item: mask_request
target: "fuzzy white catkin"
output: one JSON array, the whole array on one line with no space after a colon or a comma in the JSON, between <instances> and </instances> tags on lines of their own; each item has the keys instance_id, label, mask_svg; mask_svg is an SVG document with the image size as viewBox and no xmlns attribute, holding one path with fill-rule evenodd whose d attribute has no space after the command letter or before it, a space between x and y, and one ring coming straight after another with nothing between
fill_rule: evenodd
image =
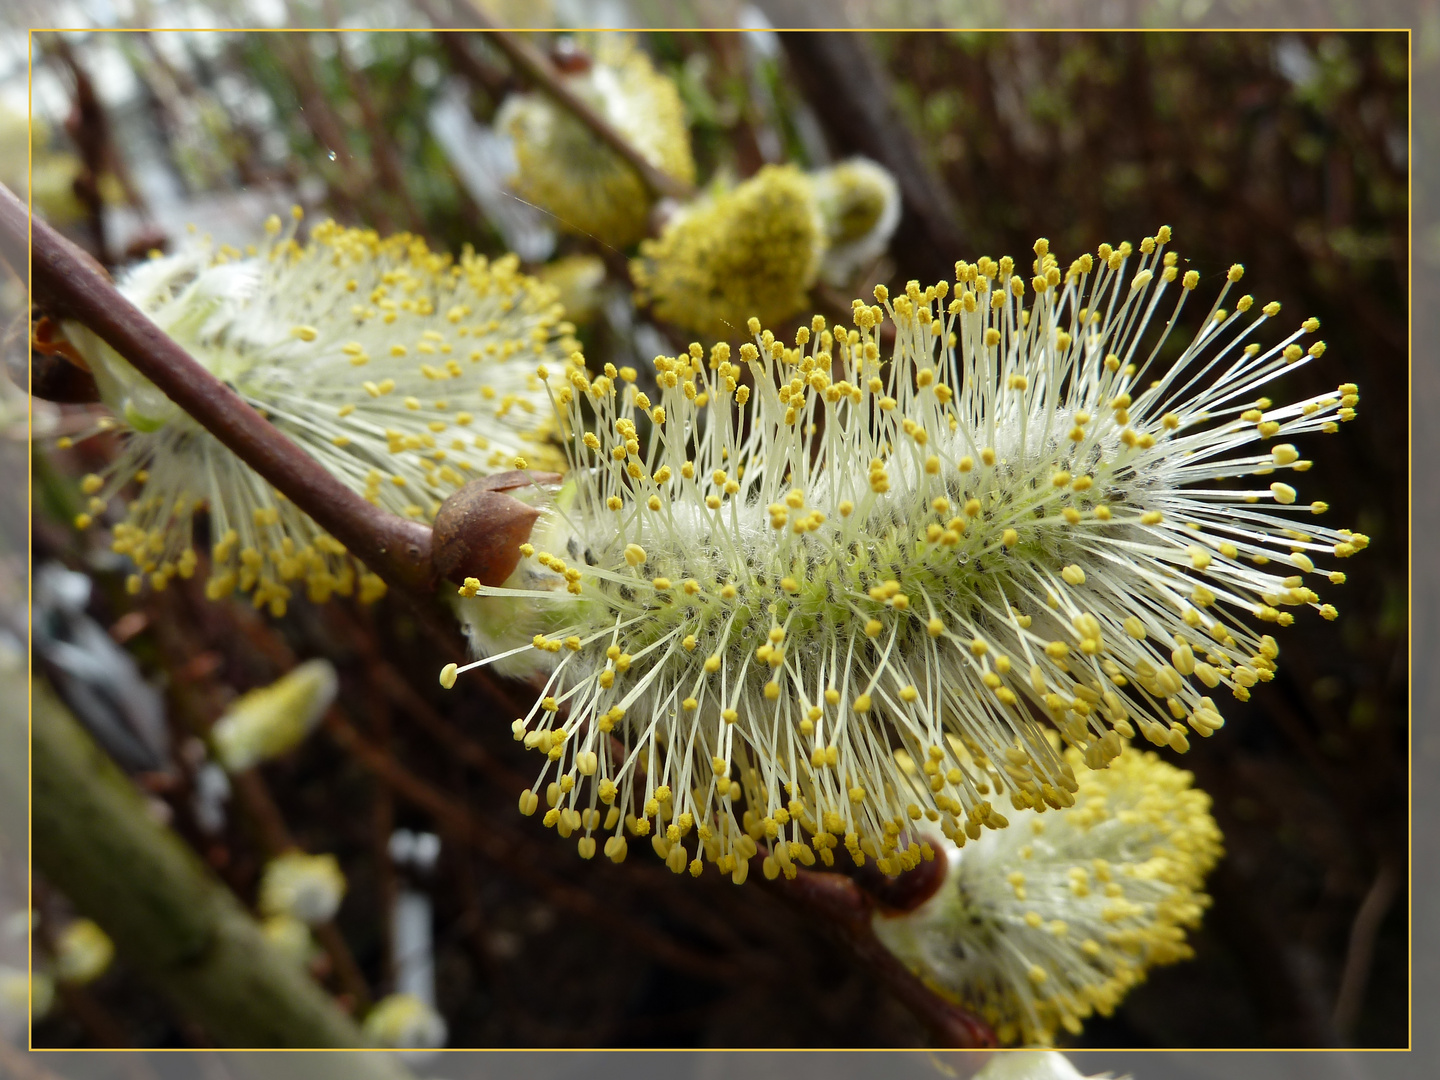
<instances>
[{"instance_id":1,"label":"fuzzy white catkin","mask_svg":"<svg viewBox=\"0 0 1440 1080\"><path fill-rule=\"evenodd\" d=\"M921 906L904 913L879 910L872 921L876 936L939 994L956 1001L991 1024L1002 1044L1052 1045L1060 1028L1077 1035L1092 1012L1107 1016L1151 968L1189 958L1186 931L1197 926L1209 901L1202 884L1221 853L1221 838L1206 793L1193 787L1191 774L1162 761L1157 753L1127 746L1105 769L1089 771L1074 748L1063 753L1079 782L1074 804L1042 815L1033 810L1015 810L1008 828L987 831L961 848L920 824L914 832L933 841L944 863L939 887ZM911 761L907 772L914 785L923 777Z\"/></svg>"},{"instance_id":2,"label":"fuzzy white catkin","mask_svg":"<svg viewBox=\"0 0 1440 1080\"><path fill-rule=\"evenodd\" d=\"M1166 228L1136 245L1104 246L1063 268L1039 240L1029 280L1011 258L957 264L955 280L854 301L851 330L817 317L787 345L751 319L752 342L655 358L656 401L627 367L590 375L574 357L555 400L572 465L565 485L550 493L515 574L500 587L465 586L458 606L481 660L536 676L544 686L511 730L542 758L519 807L578 843L581 856L621 858L639 837L677 872L701 873L708 862L741 882L762 844L767 876L834 859L838 846L894 875L928 857L906 831L923 819L959 846L1007 823L1006 811L1066 808L1074 802L1076 772L1044 735L1052 727L1092 770L1104 768L1134 736L1179 752L1222 727L1219 693L1246 700L1254 683L1272 679L1280 646L1266 624L1285 628L1308 609L1329 620L1337 613L1311 585L1345 581L1333 563L1366 547L1364 534L1310 523L1328 508L1273 477L1310 469L1294 441L1339 430L1360 400L1354 383L1280 405L1262 395L1281 374L1322 358L1317 319L1274 335L1279 305L1230 296L1244 269L1233 266L1208 311L1190 308L1200 273L1181 273ZM1200 324L1192 339L1164 344L1183 317ZM900 765L903 754L925 778L914 787Z\"/></svg>"},{"instance_id":3,"label":"fuzzy white catkin","mask_svg":"<svg viewBox=\"0 0 1440 1080\"><path fill-rule=\"evenodd\" d=\"M120 275L116 287L195 359L352 490L391 513L431 521L444 498L474 477L510 469L518 457L539 469L556 464L546 386L533 374L536 361L566 357L576 345L554 290L519 272L514 256L490 260L465 250L458 259L432 251L408 233L382 238L374 232L320 221L303 244L294 237L301 216L297 207L287 225L272 216L259 244L244 252L192 236L174 253L137 264ZM63 333L89 367L110 411L90 433L113 429L125 435L119 455L80 485L89 502L74 523L82 529L102 521L116 497L125 499L125 518L114 526L112 548L137 564L126 584L131 593L190 577L201 563L194 548L195 515L205 510L212 544L206 594L216 600L238 591L278 616L299 587L315 603L340 594L371 602L384 594L384 581L350 558L348 552L85 326L65 321Z\"/></svg>"},{"instance_id":4,"label":"fuzzy white catkin","mask_svg":"<svg viewBox=\"0 0 1440 1080\"><path fill-rule=\"evenodd\" d=\"M443 1018L433 1007L414 995L401 993L389 995L376 1004L365 1018L364 1029L376 1046L423 1050L443 1047L447 1037L447 1026Z\"/></svg>"},{"instance_id":5,"label":"fuzzy white catkin","mask_svg":"<svg viewBox=\"0 0 1440 1080\"><path fill-rule=\"evenodd\" d=\"M114 956L114 946L108 935L91 919L78 919L65 927L56 940L55 975L61 982L82 985L98 979L108 968Z\"/></svg>"},{"instance_id":6,"label":"fuzzy white catkin","mask_svg":"<svg viewBox=\"0 0 1440 1080\"><path fill-rule=\"evenodd\" d=\"M271 860L266 866L260 883L258 905L261 912L268 916L288 916L312 927L332 918L338 909L346 889L346 881L334 856L328 854L310 855L300 852L287 852Z\"/></svg>"},{"instance_id":7,"label":"fuzzy white catkin","mask_svg":"<svg viewBox=\"0 0 1440 1080\"><path fill-rule=\"evenodd\" d=\"M299 665L270 685L247 693L233 703L211 729L210 738L220 762L228 772L238 772L295 749L314 728L334 699L339 686L334 666L324 659L313 659Z\"/></svg>"}]
</instances>

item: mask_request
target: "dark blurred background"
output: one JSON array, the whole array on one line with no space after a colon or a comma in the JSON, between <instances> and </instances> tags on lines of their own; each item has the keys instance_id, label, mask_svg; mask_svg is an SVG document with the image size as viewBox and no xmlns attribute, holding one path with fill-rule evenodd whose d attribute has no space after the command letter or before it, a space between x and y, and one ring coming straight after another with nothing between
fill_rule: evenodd
<instances>
[{"instance_id":1,"label":"dark blurred background","mask_svg":"<svg viewBox=\"0 0 1440 1080\"><path fill-rule=\"evenodd\" d=\"M1316 462L1304 493L1331 503L1326 521L1369 533L1372 547L1347 563L1334 624L1306 610L1281 638L1280 674L1247 704L1226 701L1227 728L1178 760L1213 797L1229 854L1209 882L1215 900L1188 963L1155 972L1109 1020L1090 1020L1076 1047L1397 1047L1407 1042L1407 496L1408 36L1404 33L892 33L861 35L643 33L641 43L683 89L702 180L722 169L743 177L772 159L812 165L860 151L901 174L906 215L879 273L892 283L950 275L953 259L1026 253L1041 234L1063 258L1172 225L1178 250L1213 284L1237 260L1258 300L1281 300L1287 321L1319 316L1331 351L1278 385L1277 400L1359 383L1360 418L1300 448ZM96 584L88 610L165 690L179 779L153 792L175 826L247 903L280 823L306 850L335 852L351 884L337 923L357 971L325 974L336 994L386 993L396 967L387 914L401 888L422 888L433 900L437 998L454 1046L919 1046L926 1032L840 945L762 889L673 876L643 851L621 866L586 862L514 807L531 770L507 726L525 689L473 682L465 694L440 692L434 681L444 647L400 596L369 609L296 603L282 621L205 601L196 588L127 597L124 566L66 524L79 507L75 479L113 448L95 439L70 452L36 447L34 556L90 573ZM34 60L43 152L61 176L43 209L110 266L178 235L186 216L242 239L272 207L298 199L344 220L421 232L451 251L468 242L495 253L544 219L501 227L437 133L436 105L454 99L481 126L518 82L501 56L475 35L38 35ZM222 833L207 835L193 818L195 772L183 752L232 698L317 655L340 669L342 720L234 790ZM33 1030L36 1047L201 1046L204 1042L121 963ZM591 364L689 340L605 314L605 302L628 291L613 254L562 235L551 254L598 256L608 269L593 318L581 327ZM406 877L386 854L395 828L438 834L441 854L433 872ZM73 430L91 405L37 405L37 433ZM424 2L407 25L444 25L450 9ZM63 913L66 901L39 882L40 909ZM850 299L816 295L817 310Z\"/></svg>"}]
</instances>

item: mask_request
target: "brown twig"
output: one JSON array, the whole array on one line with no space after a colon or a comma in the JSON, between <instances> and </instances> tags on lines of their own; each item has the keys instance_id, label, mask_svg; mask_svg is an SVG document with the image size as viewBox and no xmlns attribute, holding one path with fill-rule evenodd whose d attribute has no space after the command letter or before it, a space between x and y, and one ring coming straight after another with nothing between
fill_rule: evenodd
<instances>
[{"instance_id":1,"label":"brown twig","mask_svg":"<svg viewBox=\"0 0 1440 1080\"><path fill-rule=\"evenodd\" d=\"M336 59L353 98L359 108L370 151L371 165L374 175L403 209L410 230L423 236L426 232L424 215L415 202L406 183L400 153L384 123L384 119L371 92L367 76L355 69L346 53L342 32L336 32ZM338 9L332 0L327 7L337 25L340 17Z\"/></svg>"},{"instance_id":2,"label":"brown twig","mask_svg":"<svg viewBox=\"0 0 1440 1080\"><path fill-rule=\"evenodd\" d=\"M766 162L753 119L757 109L749 92L743 95L743 105L735 110L733 123L728 128L736 158L735 165L738 175L743 178L753 176ZM715 34L710 42L724 83L748 87L750 80L744 34Z\"/></svg>"},{"instance_id":3,"label":"brown twig","mask_svg":"<svg viewBox=\"0 0 1440 1080\"><path fill-rule=\"evenodd\" d=\"M340 482L173 341L114 287L103 271L69 241L39 219L34 221L32 238L25 204L0 184L0 255L18 270L27 266L27 238L31 239L33 295L48 311L80 320L264 478L390 584L419 590L432 587L429 527L380 510Z\"/></svg>"},{"instance_id":4,"label":"brown twig","mask_svg":"<svg viewBox=\"0 0 1440 1080\"><path fill-rule=\"evenodd\" d=\"M968 1049L996 1046L996 1038L987 1023L934 994L879 941L872 929L873 904L851 878L839 873L814 872L797 868L796 878L777 877L769 886L799 909L819 919L846 940L866 968L886 984L887 988L931 1030L943 1048ZM752 858L752 874L763 876L763 863L760 854Z\"/></svg>"},{"instance_id":5,"label":"brown twig","mask_svg":"<svg viewBox=\"0 0 1440 1080\"><path fill-rule=\"evenodd\" d=\"M445 48L451 59L451 63L473 86L482 90L489 100L490 109L492 113L506 94L512 89L512 81L506 73L474 55L466 46L464 36L457 33L442 32L438 36L439 43ZM438 10L432 0L417 0L417 5L435 27L446 28L451 25Z\"/></svg>"},{"instance_id":6,"label":"brown twig","mask_svg":"<svg viewBox=\"0 0 1440 1080\"><path fill-rule=\"evenodd\" d=\"M588 128L597 137L624 159L637 173L647 189L655 196L687 200L694 197L695 187L668 174L651 163L627 138L587 102L569 87L549 59L520 34L498 28L473 0L466 0L471 11L472 28L485 32L488 40L501 50L524 77ZM460 29L452 25L437 24L438 28L446 30Z\"/></svg>"},{"instance_id":7,"label":"brown twig","mask_svg":"<svg viewBox=\"0 0 1440 1080\"><path fill-rule=\"evenodd\" d=\"M459 762L488 776L516 795L528 785L528 781L518 773L504 765L480 743L468 737L442 716L390 665L382 663L373 669L376 686L394 705L404 711L406 719L416 723L446 748ZM483 700L494 700L496 695L490 691L498 688L481 686Z\"/></svg>"},{"instance_id":8,"label":"brown twig","mask_svg":"<svg viewBox=\"0 0 1440 1080\"><path fill-rule=\"evenodd\" d=\"M484 774L508 792L517 795L529 785L529 780L505 765L481 743L469 737L434 707L395 665L386 660L376 640L373 619L361 624L344 616L342 608L331 607L324 609L327 616L327 632L357 653L375 690L408 721L413 721L446 749L461 764ZM513 697L510 687L497 680L485 668L475 672L479 699L498 704L507 713L523 708ZM444 657L464 655L463 645L451 626L444 626L445 634L438 634L442 621L439 617L429 620L437 633L431 635Z\"/></svg>"},{"instance_id":9,"label":"brown twig","mask_svg":"<svg viewBox=\"0 0 1440 1080\"><path fill-rule=\"evenodd\" d=\"M299 848L258 767L232 773L231 780L235 801L254 833L255 840L267 859ZM341 991L348 996L351 1011L361 1014L371 1001L367 982L349 947L332 920L314 928L314 935L328 955ZM193 734L205 739L215 716L217 695L211 679L192 676L179 678L173 685L179 716ZM172 607L165 616L154 620L162 650L171 657L171 671L183 672L196 655L191 652L197 640L181 632L184 625ZM267 649L266 656L284 670L294 666L296 657L278 635L261 632L266 629L256 616L252 621L241 618L242 630L258 648Z\"/></svg>"},{"instance_id":10,"label":"brown twig","mask_svg":"<svg viewBox=\"0 0 1440 1080\"><path fill-rule=\"evenodd\" d=\"M254 838L267 857L274 857L297 846L280 812L257 769L251 768L232 774L230 782L237 801L255 834Z\"/></svg>"},{"instance_id":11,"label":"brown twig","mask_svg":"<svg viewBox=\"0 0 1440 1080\"><path fill-rule=\"evenodd\" d=\"M330 960L341 992L336 1003L356 1017L363 1017L370 1007L371 998L366 980L347 942L332 918L311 928L313 935Z\"/></svg>"},{"instance_id":12,"label":"brown twig","mask_svg":"<svg viewBox=\"0 0 1440 1080\"><path fill-rule=\"evenodd\" d=\"M104 201L100 187L102 178L108 174L119 180L131 204L139 211L144 209L126 172L123 163L114 150L109 118L86 68L80 61L70 43L63 35L41 35L37 40L45 53L56 58L69 70L74 86L73 108L64 125L79 151L82 167L73 184L76 196L86 207L88 225L97 258L109 265L113 255L108 242Z\"/></svg>"},{"instance_id":13,"label":"brown twig","mask_svg":"<svg viewBox=\"0 0 1440 1080\"><path fill-rule=\"evenodd\" d=\"M1374 956L1376 938L1400 884L1400 876L1393 864L1386 862L1380 868L1357 912L1352 925L1343 973L1332 1016L1332 1024L1342 1037L1350 1036L1359 1017Z\"/></svg>"},{"instance_id":14,"label":"brown twig","mask_svg":"<svg viewBox=\"0 0 1440 1080\"><path fill-rule=\"evenodd\" d=\"M357 159L349 143L345 125L325 94L313 68L313 58L305 53L304 35L278 34L274 36L274 54L291 82L299 102L301 118L321 149L333 155L334 168L326 171L327 190L343 212L358 214L365 208L363 216L383 234L395 231L394 224L385 208L371 198L370 173L363 162Z\"/></svg>"},{"instance_id":15,"label":"brown twig","mask_svg":"<svg viewBox=\"0 0 1440 1080\"><path fill-rule=\"evenodd\" d=\"M56 991L66 1011L74 1017L85 1031L92 1046L118 1050L133 1049L134 1044L123 1024L107 1010L85 986L61 981L56 985ZM154 1080L153 1074L143 1075L135 1080Z\"/></svg>"},{"instance_id":16,"label":"brown twig","mask_svg":"<svg viewBox=\"0 0 1440 1080\"><path fill-rule=\"evenodd\" d=\"M490 924L475 867L476 855L464 842L464 838L442 828L442 848L454 849L448 860L453 867L453 878L459 890L461 911L456 929L488 980L495 1003L494 1008L508 1018L513 1010L515 997L506 966L500 962L486 932Z\"/></svg>"}]
</instances>

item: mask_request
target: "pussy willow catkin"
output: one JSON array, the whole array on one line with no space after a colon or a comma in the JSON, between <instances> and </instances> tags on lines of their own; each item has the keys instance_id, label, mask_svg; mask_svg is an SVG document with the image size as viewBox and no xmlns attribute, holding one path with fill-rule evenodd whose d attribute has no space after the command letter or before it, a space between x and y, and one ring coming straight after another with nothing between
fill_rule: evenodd
<instances>
[{"instance_id":1,"label":"pussy willow catkin","mask_svg":"<svg viewBox=\"0 0 1440 1080\"><path fill-rule=\"evenodd\" d=\"M557 226L617 248L626 248L644 236L653 199L635 169L569 112L542 93L510 94L496 118L496 127L511 136L519 169L511 182L520 196L548 212ZM567 87L591 106L656 168L687 184L695 180L695 166L680 93L674 81L657 71L647 55L627 36L602 32L589 41L594 57L583 70L563 76Z\"/></svg>"},{"instance_id":2,"label":"pussy willow catkin","mask_svg":"<svg viewBox=\"0 0 1440 1080\"><path fill-rule=\"evenodd\" d=\"M553 289L519 272L513 256L491 260L466 252L458 259L430 250L422 239L319 222L304 243L294 238L298 206L288 226L270 217L262 242L245 252L195 236L171 256L158 256L127 270L116 283L120 291L190 353L341 481L390 512L428 521L446 496L473 476L512 468L517 456L541 468L561 459L548 440L554 421L534 366L539 359L567 355L575 345ZM196 511L207 510L212 544L207 595L216 600L239 590L279 616L299 585L316 603L338 593L372 601L384 592L384 581L353 562L346 550L87 328L65 322L64 331L94 374L103 400L114 413L98 425L124 433L121 451L105 469L81 481L90 502L75 524L88 528L133 482L137 487L114 531L113 548L137 564L128 584L131 592L193 575L198 563L192 532Z\"/></svg>"},{"instance_id":3,"label":"pussy willow catkin","mask_svg":"<svg viewBox=\"0 0 1440 1080\"><path fill-rule=\"evenodd\" d=\"M1044 736L1047 720L1092 770L1104 768L1132 735L1178 751L1223 725L1215 693L1241 698L1273 672L1279 647L1260 625L1287 626L1303 608L1334 618L1309 583L1345 579L1331 564L1366 545L1364 535L1311 523L1327 506L1302 501L1294 484L1310 466L1291 439L1331 431L1355 415L1355 385L1280 406L1263 394L1274 378L1325 353L1314 318L1274 339L1268 330L1280 307L1233 295L1244 269L1231 266L1193 338L1177 350L1166 343L1201 282L1193 269L1181 275L1166 227L1136 247L1103 245L1063 268L1040 240L1028 281L1010 258L957 263L955 280L853 304L853 330L816 319L787 345L751 320L752 343L655 359L659 402L639 390L629 369L588 376L576 357L554 402L567 432L572 471L524 547L519 570L500 588L468 583L460 606L482 660L541 674L545 688L513 733L545 758L520 808L579 840L581 854L624 858L630 836L646 836L675 872L711 864L742 882L759 843L768 846L767 874L832 859L838 845L894 874L922 858L906 837L911 824L926 818L957 845L1007 823L1003 809L1071 806L1077 786L1074 770ZM918 790L902 775L896 750L924 766Z\"/></svg>"},{"instance_id":4,"label":"pussy willow catkin","mask_svg":"<svg viewBox=\"0 0 1440 1080\"><path fill-rule=\"evenodd\" d=\"M1202 884L1221 853L1221 834L1210 812L1210 796L1193 786L1191 774L1161 761L1156 753L1127 746L1105 769L1091 772L1073 747L1063 752L1079 783L1074 805L1044 815L1022 809L1008 828L988 831L962 849L936 837L944 875L937 891L918 908L902 913L879 910L872 920L876 935L932 988L978 1013L991 1024L1002 1043L1053 1044L1058 1027L1076 1035L1094 1012L1107 1016L1151 968L1189 958L1186 930L1197 926L1209 901ZM912 759L902 756L898 761L915 784L925 781Z\"/></svg>"}]
</instances>

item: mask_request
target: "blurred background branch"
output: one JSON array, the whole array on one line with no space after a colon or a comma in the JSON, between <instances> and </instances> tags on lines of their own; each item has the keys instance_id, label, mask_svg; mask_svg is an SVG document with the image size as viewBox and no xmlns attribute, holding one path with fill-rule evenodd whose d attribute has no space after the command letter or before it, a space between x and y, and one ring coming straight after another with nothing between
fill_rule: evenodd
<instances>
[{"instance_id":1,"label":"blurred background branch","mask_svg":"<svg viewBox=\"0 0 1440 1080\"><path fill-rule=\"evenodd\" d=\"M122 955L166 994L180 1011L192 1017L219 1045L262 1047L357 1047L366 1045L362 1033L296 965L273 949L226 888L214 880L187 846L155 822L130 782L92 742L42 681L33 685L32 750L35 853L40 870L83 911L93 916L116 942ZM404 1076L391 1059L376 1055L352 1061L349 1075L384 1078Z\"/></svg>"},{"instance_id":2,"label":"blurred background branch","mask_svg":"<svg viewBox=\"0 0 1440 1080\"><path fill-rule=\"evenodd\" d=\"M591 105L567 86L551 62L525 35L498 28L485 12L483 5L470 0L466 0L465 19L486 34L486 40L503 53L523 76L574 116L632 167L651 194L685 200L696 194L693 187L658 168Z\"/></svg>"}]
</instances>

